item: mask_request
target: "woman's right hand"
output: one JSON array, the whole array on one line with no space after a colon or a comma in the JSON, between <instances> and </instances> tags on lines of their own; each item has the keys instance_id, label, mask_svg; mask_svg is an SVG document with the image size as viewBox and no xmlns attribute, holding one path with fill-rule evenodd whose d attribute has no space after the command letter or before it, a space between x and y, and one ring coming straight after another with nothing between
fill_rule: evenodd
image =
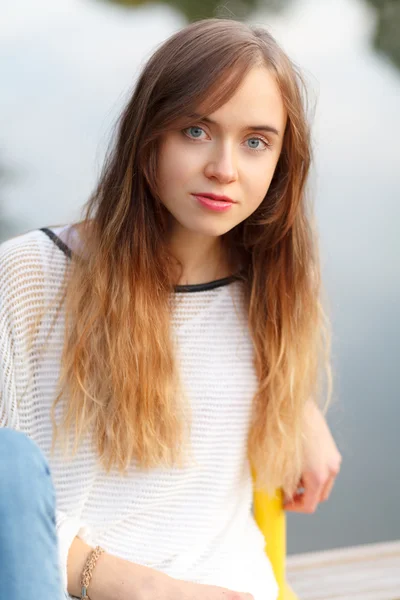
<instances>
[{"instance_id":1,"label":"woman's right hand","mask_svg":"<svg viewBox=\"0 0 400 600\"><path fill-rule=\"evenodd\" d=\"M94 600L253 600L253 595L234 591L218 586L193 583L173 578L159 571L140 565L119 559L105 554L103 565L108 564L107 570L109 575L112 574L113 587L118 593L114 594L110 588L103 585L101 597L93 593L90 597ZM105 595L107 588L111 591Z\"/></svg>"},{"instance_id":2,"label":"woman's right hand","mask_svg":"<svg viewBox=\"0 0 400 600\"><path fill-rule=\"evenodd\" d=\"M104 552L99 558L95 566L88 590L89 597L93 600L254 600L251 594L229 590L218 586L193 583L173 578L159 571L117 557ZM75 538L71 547L68 558L68 590L71 595L80 596L80 576L87 558L93 549L78 538Z\"/></svg>"},{"instance_id":3,"label":"woman's right hand","mask_svg":"<svg viewBox=\"0 0 400 600\"><path fill-rule=\"evenodd\" d=\"M164 600L254 600L252 595L248 593L238 592L217 586L211 585L192 583L180 580L175 580L171 579L172 583L170 588L167 587L166 595L158 596ZM146 598L146 600L154 600L159 597L155 596L151 598Z\"/></svg>"}]
</instances>

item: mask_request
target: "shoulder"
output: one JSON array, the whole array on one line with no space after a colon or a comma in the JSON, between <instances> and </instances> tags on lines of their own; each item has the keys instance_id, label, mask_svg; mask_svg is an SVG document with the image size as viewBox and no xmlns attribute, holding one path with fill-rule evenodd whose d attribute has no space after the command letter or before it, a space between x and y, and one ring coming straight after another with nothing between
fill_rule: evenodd
<instances>
[{"instance_id":1,"label":"shoulder","mask_svg":"<svg viewBox=\"0 0 400 600\"><path fill-rule=\"evenodd\" d=\"M43 230L34 230L9 240L0 244L0 295L3 305L14 305L22 300L34 302L40 296L47 296L47 291L60 288L70 261L66 253L61 250L49 236Z\"/></svg>"},{"instance_id":2,"label":"shoulder","mask_svg":"<svg viewBox=\"0 0 400 600\"><path fill-rule=\"evenodd\" d=\"M61 238L65 238L68 227L64 227L36 229L10 239L0 244L0 258L2 262L11 262L20 260L24 258L28 260L30 264L48 259L58 258L64 261L67 255L56 243L58 237L61 242L61 246L65 243L61 241Z\"/></svg>"},{"instance_id":3,"label":"shoulder","mask_svg":"<svg viewBox=\"0 0 400 600\"><path fill-rule=\"evenodd\" d=\"M29 232L10 239L0 244L0 265L1 269L16 267L20 267L24 271L34 268L40 269L51 263L56 264L65 265L70 257L67 242L66 244L68 227L64 228L46 228L33 230Z\"/></svg>"}]
</instances>

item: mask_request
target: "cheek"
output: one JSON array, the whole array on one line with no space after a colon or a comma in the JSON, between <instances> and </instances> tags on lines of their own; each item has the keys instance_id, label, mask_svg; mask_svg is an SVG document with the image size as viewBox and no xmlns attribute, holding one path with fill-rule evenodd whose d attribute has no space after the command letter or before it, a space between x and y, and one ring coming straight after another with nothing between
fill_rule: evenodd
<instances>
[{"instance_id":1,"label":"cheek","mask_svg":"<svg viewBox=\"0 0 400 600\"><path fill-rule=\"evenodd\" d=\"M248 169L247 173L247 177L248 194L250 195L252 208L257 208L264 198L268 190L273 177L276 165L276 162L269 161L259 165L253 165L253 169Z\"/></svg>"},{"instance_id":2,"label":"cheek","mask_svg":"<svg viewBox=\"0 0 400 600\"><path fill-rule=\"evenodd\" d=\"M160 153L159 170L159 180L164 187L171 188L177 185L181 185L190 179L193 172L197 170L198 157L192 152L177 140L165 141Z\"/></svg>"}]
</instances>

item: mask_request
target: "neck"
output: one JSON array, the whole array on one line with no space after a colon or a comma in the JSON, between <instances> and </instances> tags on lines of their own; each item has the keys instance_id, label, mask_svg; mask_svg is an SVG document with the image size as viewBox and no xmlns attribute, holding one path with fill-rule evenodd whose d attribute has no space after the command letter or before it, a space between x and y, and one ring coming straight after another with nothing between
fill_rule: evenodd
<instances>
[{"instance_id":1,"label":"neck","mask_svg":"<svg viewBox=\"0 0 400 600\"><path fill-rule=\"evenodd\" d=\"M205 283L231 275L232 273L227 263L221 238L207 236L181 229L174 232L170 239L169 244L171 253L176 262L175 278L178 285L188 285Z\"/></svg>"}]
</instances>

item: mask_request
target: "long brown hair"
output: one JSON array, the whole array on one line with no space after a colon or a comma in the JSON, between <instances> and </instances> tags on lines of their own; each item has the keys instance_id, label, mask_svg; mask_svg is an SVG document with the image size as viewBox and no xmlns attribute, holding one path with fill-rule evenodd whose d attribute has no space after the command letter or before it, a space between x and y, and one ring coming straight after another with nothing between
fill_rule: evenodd
<instances>
[{"instance_id":1,"label":"long brown hair","mask_svg":"<svg viewBox=\"0 0 400 600\"><path fill-rule=\"evenodd\" d=\"M82 246L80 257L74 260L68 276L65 304L66 330L59 395L54 406L65 397L61 431L74 433L76 445L88 428L93 432L93 441L106 470L116 466L123 472L134 458L144 467L180 464L188 447L190 424L189 408L182 391L170 329L173 285L171 258L166 240L167 212L161 203L157 186L157 157L161 135L174 128L188 126L201 105L209 115L230 98L246 74L255 65L264 64L276 77L288 116L282 151L267 195L255 213L224 236L224 241L241 264L249 326L254 344L254 362L259 384L254 400L253 420L248 441L249 458L257 473L257 484L270 489L282 486L291 493L301 476L303 411L307 399L320 397L320 375L325 364L328 375L326 322L320 301L320 270L310 208L306 199L305 187L310 164L310 138L305 109L304 90L300 74L267 31L230 20L211 19L194 23L172 36L151 57L140 76L130 100L121 117L114 146L107 159L99 184L88 203L83 221L78 225Z\"/></svg>"}]
</instances>

